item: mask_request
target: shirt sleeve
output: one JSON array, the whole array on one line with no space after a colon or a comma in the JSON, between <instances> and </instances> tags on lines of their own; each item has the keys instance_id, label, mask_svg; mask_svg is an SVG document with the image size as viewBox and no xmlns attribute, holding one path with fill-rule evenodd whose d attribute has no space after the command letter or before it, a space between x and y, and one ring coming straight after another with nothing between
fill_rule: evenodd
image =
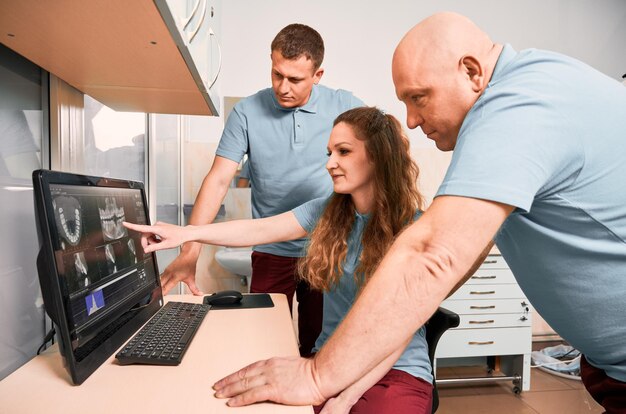
<instances>
[{"instance_id":1,"label":"shirt sleeve","mask_svg":"<svg viewBox=\"0 0 626 414\"><path fill-rule=\"evenodd\" d=\"M243 164L240 171L239 177L242 178L249 179L249 171L248 160L246 160Z\"/></svg>"},{"instance_id":2,"label":"shirt sleeve","mask_svg":"<svg viewBox=\"0 0 626 414\"><path fill-rule=\"evenodd\" d=\"M558 108L549 104L532 92L524 93L506 90L487 93L472 109L463 123L449 168L436 196L451 195L471 197L504 203L528 212L536 198L553 196L568 186L577 176L584 163L584 152L576 131L569 128Z\"/></svg>"},{"instance_id":3,"label":"shirt sleeve","mask_svg":"<svg viewBox=\"0 0 626 414\"><path fill-rule=\"evenodd\" d=\"M351 108L354 108L366 106L364 102L359 98L352 94L351 97Z\"/></svg>"},{"instance_id":4,"label":"shirt sleeve","mask_svg":"<svg viewBox=\"0 0 626 414\"><path fill-rule=\"evenodd\" d=\"M216 151L216 155L226 158L239 163L248 149L248 132L246 118L238 102L233 109L226 122L218 147Z\"/></svg>"},{"instance_id":5,"label":"shirt sleeve","mask_svg":"<svg viewBox=\"0 0 626 414\"><path fill-rule=\"evenodd\" d=\"M326 206L330 199L330 197L323 197L311 200L293 209L292 211L301 226L309 233L314 229Z\"/></svg>"}]
</instances>

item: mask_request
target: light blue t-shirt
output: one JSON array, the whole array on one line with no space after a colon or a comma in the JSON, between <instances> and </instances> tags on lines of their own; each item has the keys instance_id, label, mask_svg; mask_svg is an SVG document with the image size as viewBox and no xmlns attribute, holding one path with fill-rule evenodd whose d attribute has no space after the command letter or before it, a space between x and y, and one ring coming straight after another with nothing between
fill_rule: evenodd
<instances>
[{"instance_id":1,"label":"light blue t-shirt","mask_svg":"<svg viewBox=\"0 0 626 414\"><path fill-rule=\"evenodd\" d=\"M332 191L332 182L325 168L328 141L335 117L352 108L363 106L363 102L348 91L332 89L316 84L307 103L299 108L284 108L279 105L271 88L265 89L237 103L227 121L215 155L239 162L247 152L249 174L251 185L252 218L270 217L290 210L312 199L329 195ZM287 257L301 257L304 253L304 239L293 241L255 246L253 250Z\"/></svg>"},{"instance_id":2,"label":"light blue t-shirt","mask_svg":"<svg viewBox=\"0 0 626 414\"><path fill-rule=\"evenodd\" d=\"M456 195L496 201L517 207L514 213L504 222L495 241L524 292L541 315L564 339L584 354L589 362L617 380L626 381L626 87L581 62L555 53L531 49L518 53L506 44L501 54L489 85L464 120L450 166L437 195Z\"/></svg>"},{"instance_id":3,"label":"light blue t-shirt","mask_svg":"<svg viewBox=\"0 0 626 414\"><path fill-rule=\"evenodd\" d=\"M239 177L241 178L248 179L248 181L250 177L249 174L249 169L247 159L242 166L240 170Z\"/></svg>"},{"instance_id":4,"label":"light blue t-shirt","mask_svg":"<svg viewBox=\"0 0 626 414\"><path fill-rule=\"evenodd\" d=\"M345 262L342 269L342 276L337 286L328 292L324 292L323 309L323 319L322 330L312 351L318 352L346 315L354 303L357 293L357 287L353 277L358 266L362 248L362 234L369 219L368 215L363 215L356 213L355 221L347 242L347 253ZM414 335L413 338L403 353L393 367L432 383L431 365L428 355L428 347L425 336L425 328L421 327ZM329 198L323 197L308 202L294 209L294 213L301 226L310 233L316 225L325 208ZM414 218L417 219L421 216L421 212L417 212Z\"/></svg>"}]
</instances>

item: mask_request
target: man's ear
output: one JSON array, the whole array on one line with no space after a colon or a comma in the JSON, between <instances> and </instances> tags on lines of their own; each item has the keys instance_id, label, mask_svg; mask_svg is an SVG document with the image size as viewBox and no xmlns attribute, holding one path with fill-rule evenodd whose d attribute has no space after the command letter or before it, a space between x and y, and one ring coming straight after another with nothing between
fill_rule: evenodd
<instances>
[{"instance_id":1,"label":"man's ear","mask_svg":"<svg viewBox=\"0 0 626 414\"><path fill-rule=\"evenodd\" d=\"M314 80L314 84L318 84L322 77L324 73L324 69L320 67L315 72L313 76Z\"/></svg>"},{"instance_id":2,"label":"man's ear","mask_svg":"<svg viewBox=\"0 0 626 414\"><path fill-rule=\"evenodd\" d=\"M463 72L472 85L472 91L479 93L483 90L485 85L485 81L484 70L479 60L473 56L469 55L465 55L460 59L459 64L459 70Z\"/></svg>"}]
</instances>

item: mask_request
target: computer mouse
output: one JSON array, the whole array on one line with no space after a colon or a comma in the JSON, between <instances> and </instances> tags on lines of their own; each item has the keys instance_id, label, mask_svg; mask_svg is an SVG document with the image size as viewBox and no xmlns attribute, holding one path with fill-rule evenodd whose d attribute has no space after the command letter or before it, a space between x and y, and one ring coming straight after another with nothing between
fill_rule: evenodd
<instances>
[{"instance_id":1,"label":"computer mouse","mask_svg":"<svg viewBox=\"0 0 626 414\"><path fill-rule=\"evenodd\" d=\"M241 292L233 290L224 290L205 297L203 301L206 304L218 306L233 305L241 302L243 296Z\"/></svg>"}]
</instances>

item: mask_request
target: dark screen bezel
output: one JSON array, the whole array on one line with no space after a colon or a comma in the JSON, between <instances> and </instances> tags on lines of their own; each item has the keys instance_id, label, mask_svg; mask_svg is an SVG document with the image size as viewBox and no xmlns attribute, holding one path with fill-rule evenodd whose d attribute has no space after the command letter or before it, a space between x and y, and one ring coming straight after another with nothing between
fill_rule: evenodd
<instances>
[{"instance_id":1,"label":"dark screen bezel","mask_svg":"<svg viewBox=\"0 0 626 414\"><path fill-rule=\"evenodd\" d=\"M143 183L134 181L84 175L47 170L35 170L33 174L35 209L40 247L40 253L37 261L40 282L45 309L55 325L61 356L74 384L80 384L88 377L122 345L126 342L135 331L156 313L163 303L158 266L154 252L152 258L157 277L154 285L147 286L126 303L127 309L140 308L132 318L109 338L80 361L76 359L71 342L71 328L69 324L66 292L57 272L57 262L51 229L54 218L47 216L52 209L51 185L68 185L132 189L141 191L148 225L150 221L147 209L147 201Z\"/></svg>"}]
</instances>

